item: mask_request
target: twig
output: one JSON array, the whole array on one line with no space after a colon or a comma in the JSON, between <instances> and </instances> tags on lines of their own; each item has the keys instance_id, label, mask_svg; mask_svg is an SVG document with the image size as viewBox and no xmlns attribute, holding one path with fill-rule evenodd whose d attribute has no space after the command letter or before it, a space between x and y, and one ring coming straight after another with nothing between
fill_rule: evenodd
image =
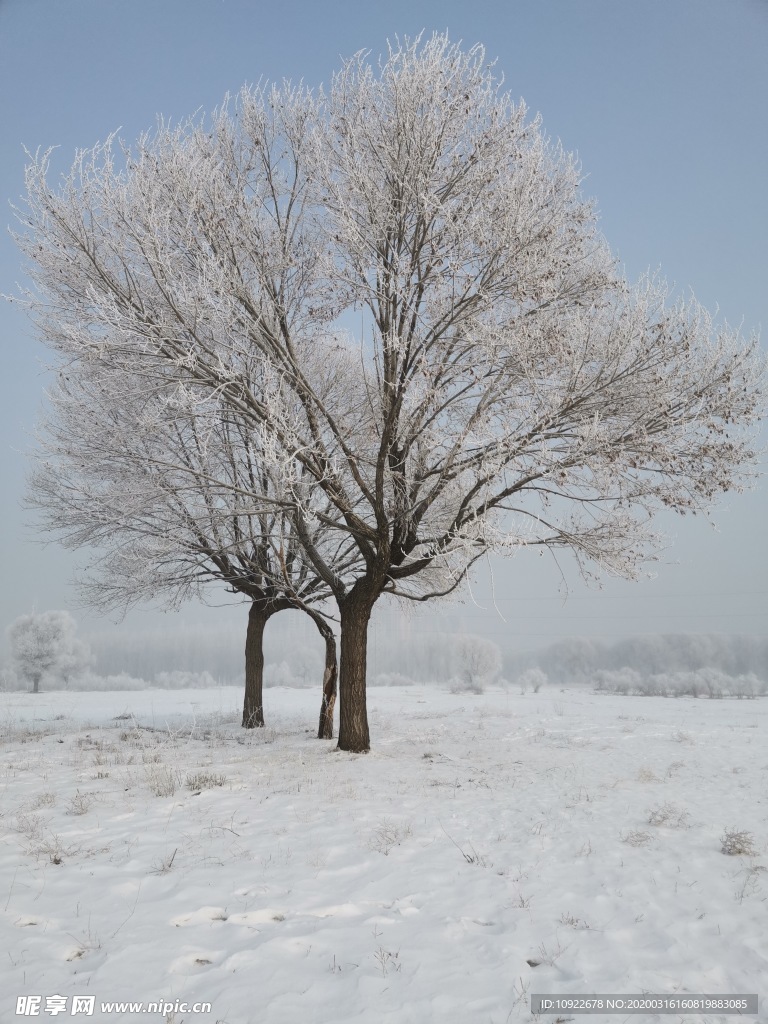
<instances>
[{"instance_id":1,"label":"twig","mask_svg":"<svg viewBox=\"0 0 768 1024\"><path fill-rule=\"evenodd\" d=\"M16 875L18 871L18 866L17 864L11 883L8 895L8 898L6 902L4 910L7 911L10 901L12 893L14 886Z\"/></svg>"},{"instance_id":2,"label":"twig","mask_svg":"<svg viewBox=\"0 0 768 1024\"><path fill-rule=\"evenodd\" d=\"M113 939L135 912L141 889L141 882L139 882L135 900L132 909L126 918L111 935ZM174 857L176 852L174 851Z\"/></svg>"}]
</instances>

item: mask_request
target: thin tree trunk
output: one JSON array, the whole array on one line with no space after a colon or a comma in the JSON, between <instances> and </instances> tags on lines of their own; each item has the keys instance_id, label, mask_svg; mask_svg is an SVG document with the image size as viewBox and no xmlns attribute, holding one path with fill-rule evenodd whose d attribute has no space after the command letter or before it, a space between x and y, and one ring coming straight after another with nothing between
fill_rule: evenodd
<instances>
[{"instance_id":1,"label":"thin tree trunk","mask_svg":"<svg viewBox=\"0 0 768 1024\"><path fill-rule=\"evenodd\" d=\"M367 644L367 631L373 604L367 595L355 594L354 590L339 605L341 622L340 665L340 717L338 749L353 752L364 752L370 749L366 696Z\"/></svg>"},{"instance_id":2,"label":"thin tree trunk","mask_svg":"<svg viewBox=\"0 0 768 1024\"><path fill-rule=\"evenodd\" d=\"M335 639L332 634L325 637L326 655L323 682L323 692L318 733L318 739L333 739L334 733L334 712L337 694L337 681L338 673L337 652Z\"/></svg>"},{"instance_id":3,"label":"thin tree trunk","mask_svg":"<svg viewBox=\"0 0 768 1024\"><path fill-rule=\"evenodd\" d=\"M33 679L33 686L32 693L39 693L39 676L35 676Z\"/></svg>"},{"instance_id":4,"label":"thin tree trunk","mask_svg":"<svg viewBox=\"0 0 768 1024\"><path fill-rule=\"evenodd\" d=\"M264 726L263 699L263 675L264 665L263 642L264 628L271 614L258 601L253 601L249 611L245 650L245 687L242 726L247 729Z\"/></svg>"},{"instance_id":5,"label":"thin tree trunk","mask_svg":"<svg viewBox=\"0 0 768 1024\"><path fill-rule=\"evenodd\" d=\"M325 664L323 680L323 690L319 722L318 739L332 739L334 711L337 693L337 678L338 672L336 643L332 628L326 620L318 613L308 610L308 613L315 623L325 642Z\"/></svg>"}]
</instances>

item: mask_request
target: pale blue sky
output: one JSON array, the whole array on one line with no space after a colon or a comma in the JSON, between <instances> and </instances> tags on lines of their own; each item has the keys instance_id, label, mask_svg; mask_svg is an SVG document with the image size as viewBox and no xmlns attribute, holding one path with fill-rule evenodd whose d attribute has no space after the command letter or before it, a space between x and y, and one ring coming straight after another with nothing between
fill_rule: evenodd
<instances>
[{"instance_id":1,"label":"pale blue sky","mask_svg":"<svg viewBox=\"0 0 768 1024\"><path fill-rule=\"evenodd\" d=\"M59 145L63 168L79 146L90 146L115 129L131 140L161 113L173 119L218 104L225 93L260 78L302 78L311 85L326 81L341 59L364 47L380 53L390 36L447 29L453 38L485 45L512 93L542 113L546 130L580 155L586 177L584 190L597 199L605 234L631 278L655 268L732 322L767 329L768 239L768 1L759 0L477 0L473 3L391 0L385 4L343 0L270 4L231 0L0 0L0 199L14 201L23 190L23 147ZM669 519L662 524L674 538L655 581L638 584L609 583L602 593L586 590L562 562L573 588L565 605L558 597L559 574L552 564L525 556L495 569L497 602L508 623L489 612L487 573L477 585L478 604L446 613L462 628L528 642L572 634L615 636L638 632L766 632L768 498L764 483L756 494L732 497L717 515L719 533L696 521ZM54 548L39 548L19 506L24 472L23 448L39 410L44 382L38 362L43 354L20 313L2 303L0 321L3 372L0 408L1 564L0 628L30 608L72 607L74 596L67 583L75 557ZM11 292L20 277L18 253L5 231L0 236L0 292ZM225 613L185 608L184 620L214 621ZM109 623L76 612L87 629L105 628ZM420 623L435 629L444 614L433 610ZM130 621L139 629L152 617L138 614Z\"/></svg>"}]
</instances>

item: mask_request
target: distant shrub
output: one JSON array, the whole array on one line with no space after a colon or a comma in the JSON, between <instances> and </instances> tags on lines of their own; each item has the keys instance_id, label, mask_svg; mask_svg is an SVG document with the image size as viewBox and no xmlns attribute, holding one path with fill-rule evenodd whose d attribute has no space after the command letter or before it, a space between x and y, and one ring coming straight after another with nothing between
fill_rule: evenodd
<instances>
[{"instance_id":1,"label":"distant shrub","mask_svg":"<svg viewBox=\"0 0 768 1024\"><path fill-rule=\"evenodd\" d=\"M3 666L0 670L0 691L11 691L25 688L26 684L18 675L12 666Z\"/></svg>"},{"instance_id":2,"label":"distant shrub","mask_svg":"<svg viewBox=\"0 0 768 1024\"><path fill-rule=\"evenodd\" d=\"M538 693L540 689L548 683L548 677L540 668L533 668L529 669L521 674L517 681L522 693L530 689L535 693Z\"/></svg>"},{"instance_id":3,"label":"distant shrub","mask_svg":"<svg viewBox=\"0 0 768 1024\"><path fill-rule=\"evenodd\" d=\"M153 686L157 688L170 689L186 689L211 688L216 686L216 681L208 671L199 672L178 670L159 672L154 677Z\"/></svg>"},{"instance_id":4,"label":"distant shrub","mask_svg":"<svg viewBox=\"0 0 768 1024\"><path fill-rule=\"evenodd\" d=\"M703 668L692 671L678 671L643 675L635 669L626 667L615 670L600 670L594 673L595 691L612 694L671 697L685 697L719 699L728 696L740 699L753 699L768 692L768 682L759 679L754 673L731 676L716 668Z\"/></svg>"},{"instance_id":5,"label":"distant shrub","mask_svg":"<svg viewBox=\"0 0 768 1024\"><path fill-rule=\"evenodd\" d=\"M308 685L306 681L297 679L288 663L284 660L279 663L271 663L266 666L264 672L264 686L269 687L282 686L296 688L302 688Z\"/></svg>"},{"instance_id":6,"label":"distant shrub","mask_svg":"<svg viewBox=\"0 0 768 1024\"><path fill-rule=\"evenodd\" d=\"M377 675L373 681L373 685L391 687L410 686L414 686L414 681L410 678L397 672L384 672Z\"/></svg>"},{"instance_id":7,"label":"distant shrub","mask_svg":"<svg viewBox=\"0 0 768 1024\"><path fill-rule=\"evenodd\" d=\"M135 691L148 689L151 685L147 680L135 677L125 672L106 676L101 676L91 672L87 672L77 680L72 689L87 691Z\"/></svg>"}]
</instances>

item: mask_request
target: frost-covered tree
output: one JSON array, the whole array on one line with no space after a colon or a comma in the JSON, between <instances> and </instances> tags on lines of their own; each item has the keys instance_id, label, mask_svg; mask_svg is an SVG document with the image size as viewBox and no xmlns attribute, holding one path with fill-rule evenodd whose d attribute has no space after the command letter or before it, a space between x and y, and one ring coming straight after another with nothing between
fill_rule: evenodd
<instances>
[{"instance_id":1,"label":"frost-covered tree","mask_svg":"<svg viewBox=\"0 0 768 1024\"><path fill-rule=\"evenodd\" d=\"M547 681L547 676L539 667L531 667L520 674L517 681L523 694L530 688L534 693L538 693L542 686L546 685Z\"/></svg>"},{"instance_id":2,"label":"frost-covered tree","mask_svg":"<svg viewBox=\"0 0 768 1024\"><path fill-rule=\"evenodd\" d=\"M313 619L326 645L319 737L332 738L337 671L336 642L332 627L319 607L330 596L327 587L311 570L286 514L270 503L275 465L265 459L258 438L222 410L219 403L186 388L183 392L156 375L150 390L144 381L97 363L81 368L77 375L65 368L49 393L49 412L40 432L29 489L29 502L42 513L42 526L70 548L91 548L92 558L80 586L85 599L98 609L124 611L141 601L162 601L174 608L191 597L204 597L211 584L221 583L250 602L246 639L243 727L263 726L263 635L268 619L280 610L301 609ZM343 567L353 551L347 536L322 537L322 527L316 523L308 532L329 563ZM316 383L333 368L327 364L315 374ZM280 466L280 487L291 467Z\"/></svg>"},{"instance_id":3,"label":"frost-covered tree","mask_svg":"<svg viewBox=\"0 0 768 1024\"><path fill-rule=\"evenodd\" d=\"M467 634L458 638L455 645L455 650L461 678L461 688L476 693L482 693L486 684L490 683L500 674L502 667L501 651L497 644L479 635Z\"/></svg>"},{"instance_id":4,"label":"frost-covered tree","mask_svg":"<svg viewBox=\"0 0 768 1024\"><path fill-rule=\"evenodd\" d=\"M526 546L570 550L584 574L635 577L659 544L651 522L658 511L706 512L718 496L748 480L756 457L750 432L762 409L765 369L753 340L715 322L695 301L673 302L661 282L626 283L601 236L593 207L580 193L580 169L502 89L480 46L465 52L442 35L394 46L376 67L362 54L345 63L325 94L291 87L245 89L232 109L143 136L133 148L107 144L82 153L58 190L47 183L48 156L37 157L29 167L22 239L37 287L29 298L41 335L74 373L95 362L133 376L151 389L156 378L211 397L258 440L273 486L268 501L288 518L310 566L338 603L341 627L339 747L357 751L369 748L366 702L367 627L375 601L388 592L421 601L454 590L483 554L512 554ZM315 543L309 528L316 522L351 539L359 556L340 571ZM358 370L328 393L316 385L317 365L340 349ZM257 505L266 497L257 478L248 494ZM283 478L276 467L297 467Z\"/></svg>"},{"instance_id":5,"label":"frost-covered tree","mask_svg":"<svg viewBox=\"0 0 768 1024\"><path fill-rule=\"evenodd\" d=\"M7 629L13 663L18 675L32 683L32 692L39 692L40 683L48 677L60 677L65 683L82 672L90 665L91 657L89 646L76 636L76 622L67 611L50 610L46 612L25 614L16 619Z\"/></svg>"}]
</instances>

